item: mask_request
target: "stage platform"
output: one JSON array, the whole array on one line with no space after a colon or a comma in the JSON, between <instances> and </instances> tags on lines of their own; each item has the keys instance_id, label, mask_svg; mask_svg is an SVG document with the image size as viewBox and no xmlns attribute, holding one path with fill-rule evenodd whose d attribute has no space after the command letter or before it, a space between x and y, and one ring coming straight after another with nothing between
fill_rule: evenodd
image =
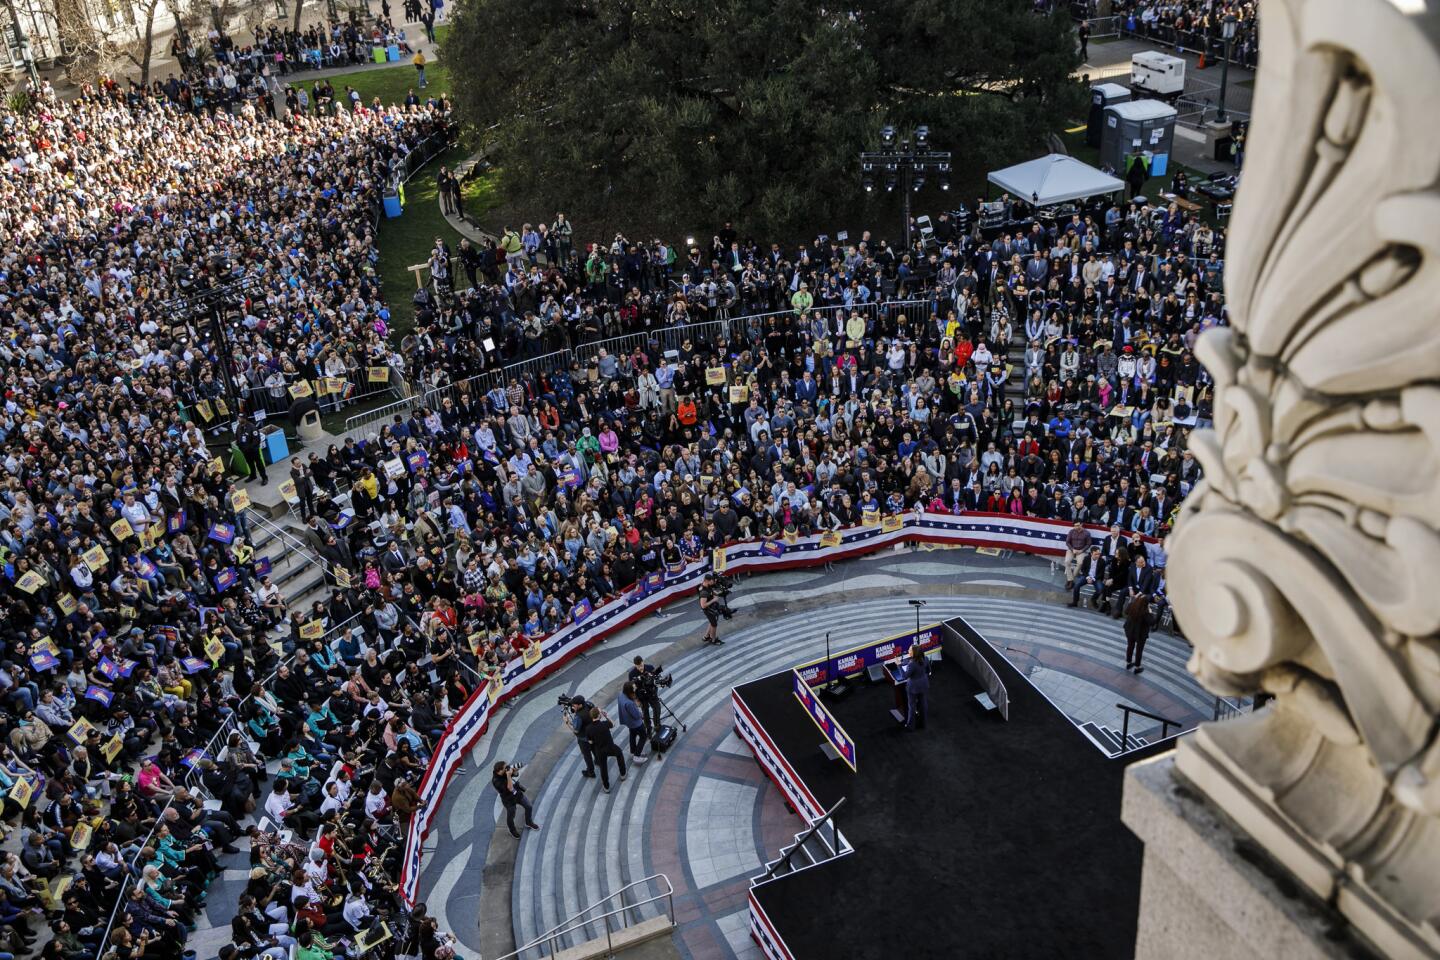
<instances>
[{"instance_id":1,"label":"stage platform","mask_svg":"<svg viewBox=\"0 0 1440 960\"><path fill-rule=\"evenodd\" d=\"M1121 958L1133 955L1143 847L1119 820L1123 766L1171 746L1168 740L1113 760L1102 755L1079 729L963 621L949 621L999 676L1009 694L1009 721L974 700L981 687L948 654L932 676L930 717L926 730L904 733L891 717L892 687L861 682L846 698L823 701L856 744L858 773L821 755L822 736L792 692L792 673L775 674L734 688L738 725L748 720L762 731L757 755L770 746L779 756L777 783L793 778L802 798L823 810L845 797L837 825L855 851L754 886L750 895L777 942L759 942L768 956L801 960L844 958Z\"/></svg>"}]
</instances>

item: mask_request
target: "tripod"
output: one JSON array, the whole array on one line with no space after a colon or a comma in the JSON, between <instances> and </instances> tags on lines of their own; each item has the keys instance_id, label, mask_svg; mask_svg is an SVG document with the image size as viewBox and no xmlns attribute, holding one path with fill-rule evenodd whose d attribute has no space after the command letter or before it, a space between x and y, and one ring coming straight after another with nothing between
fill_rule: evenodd
<instances>
[{"instance_id":1,"label":"tripod","mask_svg":"<svg viewBox=\"0 0 1440 960\"><path fill-rule=\"evenodd\" d=\"M675 722L682 732L688 732L688 727L668 706L657 692L654 699L661 711L661 719L669 718ZM659 747L654 739L659 732L659 724L656 729L650 739L652 754L657 760L662 759L667 749Z\"/></svg>"}]
</instances>

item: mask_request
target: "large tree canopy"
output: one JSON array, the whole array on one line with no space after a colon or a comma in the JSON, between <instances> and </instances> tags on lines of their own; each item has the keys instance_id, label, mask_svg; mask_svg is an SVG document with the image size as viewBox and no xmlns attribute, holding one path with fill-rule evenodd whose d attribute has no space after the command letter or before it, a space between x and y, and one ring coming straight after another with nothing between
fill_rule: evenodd
<instances>
[{"instance_id":1,"label":"large tree canopy","mask_svg":"<svg viewBox=\"0 0 1440 960\"><path fill-rule=\"evenodd\" d=\"M1036 15L1031 0L848 0L840 11L802 0L723 0L701 5L655 0L461 0L441 55L450 64L460 116L495 148L506 194L561 209L577 204L591 211L646 210L645 219L694 224L732 219L755 231L792 235L855 205L859 186L856 152L876 144L880 125L929 123L935 148L953 150L957 170L982 170L1035 155L1043 136L1077 113L1082 93L1070 75L1079 61L1071 24L1063 14Z\"/></svg>"}]
</instances>

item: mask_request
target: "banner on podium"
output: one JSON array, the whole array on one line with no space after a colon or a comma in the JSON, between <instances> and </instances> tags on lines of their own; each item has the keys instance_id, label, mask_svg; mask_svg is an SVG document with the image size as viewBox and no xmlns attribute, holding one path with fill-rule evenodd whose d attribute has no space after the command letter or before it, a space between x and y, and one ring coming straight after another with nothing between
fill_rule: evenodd
<instances>
[{"instance_id":1,"label":"banner on podium","mask_svg":"<svg viewBox=\"0 0 1440 960\"><path fill-rule=\"evenodd\" d=\"M818 728L840 757L852 771L856 771L856 752L855 743L843 729L821 702L819 698L798 670L792 670L792 682L794 695Z\"/></svg>"}]
</instances>

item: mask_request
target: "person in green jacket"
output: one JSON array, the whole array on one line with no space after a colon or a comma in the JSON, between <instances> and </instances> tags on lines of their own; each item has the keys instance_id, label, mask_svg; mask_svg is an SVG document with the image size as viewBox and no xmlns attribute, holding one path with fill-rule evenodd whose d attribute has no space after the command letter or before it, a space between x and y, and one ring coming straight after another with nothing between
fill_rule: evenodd
<instances>
[{"instance_id":1,"label":"person in green jacket","mask_svg":"<svg viewBox=\"0 0 1440 960\"><path fill-rule=\"evenodd\" d=\"M591 288L598 288L603 286L608 270L608 266L597 245L592 251L585 265L586 276Z\"/></svg>"},{"instance_id":2,"label":"person in green jacket","mask_svg":"<svg viewBox=\"0 0 1440 960\"><path fill-rule=\"evenodd\" d=\"M813 305L813 296L808 289L808 284L802 282L798 290L792 295L791 302L794 311L798 314L802 314L809 310Z\"/></svg>"},{"instance_id":3,"label":"person in green jacket","mask_svg":"<svg viewBox=\"0 0 1440 960\"><path fill-rule=\"evenodd\" d=\"M519 234L507 225L503 230L499 245L505 254L507 261L514 262L519 259L522 249L522 243Z\"/></svg>"}]
</instances>

